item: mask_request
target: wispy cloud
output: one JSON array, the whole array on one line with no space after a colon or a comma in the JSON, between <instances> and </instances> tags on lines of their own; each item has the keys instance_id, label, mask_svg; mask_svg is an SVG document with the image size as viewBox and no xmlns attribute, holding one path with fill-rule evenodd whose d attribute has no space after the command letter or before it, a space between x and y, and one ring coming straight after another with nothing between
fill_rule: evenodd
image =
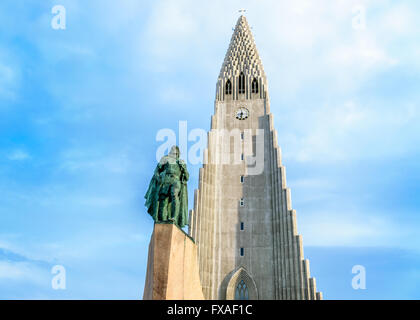
<instances>
[{"instance_id":1,"label":"wispy cloud","mask_svg":"<svg viewBox=\"0 0 420 320\"><path fill-rule=\"evenodd\" d=\"M33 260L16 252L0 247L0 282L4 286L21 284L34 285L41 287L48 287L50 283L50 278L49 274L51 265L46 262L37 260ZM0 295L3 295L1 291Z\"/></svg>"},{"instance_id":2,"label":"wispy cloud","mask_svg":"<svg viewBox=\"0 0 420 320\"><path fill-rule=\"evenodd\" d=\"M15 61L8 57L9 53L6 55L4 48L0 48L0 99L9 100L14 100L17 96L17 90L19 86L20 80L20 73L18 69L17 65ZM6 104L0 103L0 108L8 106Z\"/></svg>"},{"instance_id":3,"label":"wispy cloud","mask_svg":"<svg viewBox=\"0 0 420 320\"><path fill-rule=\"evenodd\" d=\"M48 269L42 268L32 263L26 262L18 262L0 261L0 282L4 282L6 280L16 281L28 283L33 283L39 285L47 286L49 282Z\"/></svg>"},{"instance_id":4,"label":"wispy cloud","mask_svg":"<svg viewBox=\"0 0 420 320\"><path fill-rule=\"evenodd\" d=\"M7 158L12 161L21 161L25 160L30 159L30 155L26 152L23 150L18 149L11 152L7 155Z\"/></svg>"},{"instance_id":5,"label":"wispy cloud","mask_svg":"<svg viewBox=\"0 0 420 320\"><path fill-rule=\"evenodd\" d=\"M420 241L416 238L417 227L410 223L401 222L384 212L354 212L343 209L339 212L331 212L315 211L310 214L301 215L299 226L300 231L303 236L305 245L314 246L324 246L328 247L341 246L364 247L388 247L409 250L420 251ZM415 221L416 226L420 221Z\"/></svg>"}]
</instances>

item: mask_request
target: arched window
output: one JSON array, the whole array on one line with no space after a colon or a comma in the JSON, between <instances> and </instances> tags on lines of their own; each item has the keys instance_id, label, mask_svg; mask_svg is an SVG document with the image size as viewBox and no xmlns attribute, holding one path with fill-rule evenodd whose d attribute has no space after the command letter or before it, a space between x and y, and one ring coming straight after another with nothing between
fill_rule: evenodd
<instances>
[{"instance_id":1,"label":"arched window","mask_svg":"<svg viewBox=\"0 0 420 320\"><path fill-rule=\"evenodd\" d=\"M251 300L258 300L258 292L256 284L252 277L248 273L243 267L239 267L239 268L232 271L230 276L227 280L226 296L226 300L246 299Z\"/></svg>"},{"instance_id":2,"label":"arched window","mask_svg":"<svg viewBox=\"0 0 420 320\"><path fill-rule=\"evenodd\" d=\"M232 85L230 80L228 79L225 86L225 93L228 95L232 94Z\"/></svg>"},{"instance_id":3,"label":"arched window","mask_svg":"<svg viewBox=\"0 0 420 320\"><path fill-rule=\"evenodd\" d=\"M258 82L256 78L254 78L252 82L252 93L258 93Z\"/></svg>"},{"instance_id":4,"label":"arched window","mask_svg":"<svg viewBox=\"0 0 420 320\"><path fill-rule=\"evenodd\" d=\"M242 71L239 77L239 94L244 94L245 92L245 78L243 73Z\"/></svg>"},{"instance_id":5,"label":"arched window","mask_svg":"<svg viewBox=\"0 0 420 320\"><path fill-rule=\"evenodd\" d=\"M248 289L244 281L242 279L238 284L236 288L235 295L235 300L249 300L249 294Z\"/></svg>"}]
</instances>

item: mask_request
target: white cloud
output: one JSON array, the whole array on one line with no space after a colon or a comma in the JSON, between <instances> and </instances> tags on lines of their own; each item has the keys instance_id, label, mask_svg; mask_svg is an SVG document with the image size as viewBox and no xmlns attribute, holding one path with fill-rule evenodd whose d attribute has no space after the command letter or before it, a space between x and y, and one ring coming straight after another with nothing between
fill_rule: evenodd
<instances>
[{"instance_id":1,"label":"white cloud","mask_svg":"<svg viewBox=\"0 0 420 320\"><path fill-rule=\"evenodd\" d=\"M416 237L418 221L409 221L405 222L397 221L385 212L375 213L367 211L365 212L359 212L349 211L344 208L338 212L319 212L315 211L309 214L308 213L302 214L297 213L298 227L299 233L303 235L305 246L342 246L365 247L390 247L407 249L412 250L419 250L420 243L417 236Z\"/></svg>"},{"instance_id":2,"label":"white cloud","mask_svg":"<svg viewBox=\"0 0 420 320\"><path fill-rule=\"evenodd\" d=\"M369 158L381 158L408 154L413 151L419 140L418 135L412 135L410 129L402 140L400 135L409 128L416 128L420 122L420 114L413 103L401 103L398 107L394 105L387 105L385 101L383 105L369 104L365 102L349 100L343 103L335 105L334 104L296 110L290 116L290 129L283 131L279 139L283 150L284 157L291 160L301 162L309 162L336 163L340 161L350 162L356 159Z\"/></svg>"},{"instance_id":3,"label":"white cloud","mask_svg":"<svg viewBox=\"0 0 420 320\"><path fill-rule=\"evenodd\" d=\"M148 29L152 36L150 39L151 49L153 53L159 56L167 57L172 55L178 51L185 49L179 44L191 39L195 35L198 30L197 19L192 15L191 11L187 10L184 5L189 1L181 1L181 3L173 1L162 1L157 4L154 12L149 21Z\"/></svg>"},{"instance_id":4,"label":"white cloud","mask_svg":"<svg viewBox=\"0 0 420 320\"><path fill-rule=\"evenodd\" d=\"M149 229L143 233L144 229L130 225L126 222L122 224L117 223L111 224L107 223L95 222L94 229L85 227L93 221L86 219L82 226L75 227L69 226L63 229L60 236L55 236L50 242L46 239L33 241L28 241L27 237L23 235L20 237L13 237L0 234L0 249L3 248L13 253L24 257L28 261L12 261L0 260L0 280L5 278L27 281L39 282L44 279L43 274L50 272L47 265L61 264L66 267L70 267L76 264L82 265L94 262L100 262L107 263L115 258L120 254L127 259L126 255L135 250L143 249L147 250L147 246L150 239ZM145 252L140 250L139 256L145 255ZM46 265L41 265L38 261ZM113 253L110 257L110 252Z\"/></svg>"},{"instance_id":5,"label":"white cloud","mask_svg":"<svg viewBox=\"0 0 420 320\"><path fill-rule=\"evenodd\" d=\"M340 160L349 159L349 147L342 142L348 141L348 136L357 131L362 127L367 120L366 111L363 110L352 101L348 101L342 105L336 106L326 106L315 109L311 111L311 115L307 115L304 119L300 118L300 124L295 124L302 129L301 134L289 135L283 135L281 140L287 147L284 156L301 162L321 160L326 162Z\"/></svg>"},{"instance_id":6,"label":"white cloud","mask_svg":"<svg viewBox=\"0 0 420 320\"><path fill-rule=\"evenodd\" d=\"M191 94L189 94L181 87L169 86L159 91L160 93L160 98L161 98L163 102L170 103L181 102L185 102L191 100Z\"/></svg>"},{"instance_id":7,"label":"white cloud","mask_svg":"<svg viewBox=\"0 0 420 320\"><path fill-rule=\"evenodd\" d=\"M133 232L133 228L117 226L97 226L93 233L92 230L84 231L79 231L64 240L59 240L53 243L38 243L34 249L38 255L51 260L52 257L64 265L78 263L97 262L101 260L106 261L110 260L109 252L114 252L114 255L120 254L124 255L135 247L141 246L143 248L147 248L149 237L144 234Z\"/></svg>"},{"instance_id":8,"label":"white cloud","mask_svg":"<svg viewBox=\"0 0 420 320\"><path fill-rule=\"evenodd\" d=\"M8 154L7 158L12 161L21 161L25 160L30 159L30 155L28 153L23 150L17 149Z\"/></svg>"},{"instance_id":9,"label":"white cloud","mask_svg":"<svg viewBox=\"0 0 420 320\"><path fill-rule=\"evenodd\" d=\"M296 187L299 188L313 188L311 189L318 188L322 188L331 187L331 183L327 180L306 178L304 179L288 180L288 184L292 189Z\"/></svg>"},{"instance_id":10,"label":"white cloud","mask_svg":"<svg viewBox=\"0 0 420 320\"><path fill-rule=\"evenodd\" d=\"M19 81L19 73L15 66L5 63L0 54L0 98L8 99L12 99L16 98L17 92L16 92Z\"/></svg>"},{"instance_id":11,"label":"white cloud","mask_svg":"<svg viewBox=\"0 0 420 320\"><path fill-rule=\"evenodd\" d=\"M385 50L377 45L372 37L358 37L353 43L342 46L338 46L332 49L328 55L327 60L334 65L340 66L346 70L348 75L349 70L347 69L355 68L364 72L368 72L372 68L387 67L396 65L399 61L389 56L388 55Z\"/></svg>"},{"instance_id":12,"label":"white cloud","mask_svg":"<svg viewBox=\"0 0 420 320\"><path fill-rule=\"evenodd\" d=\"M401 3L396 3L388 10L381 15L374 26L383 30L380 32L385 32L393 36L401 36L412 35L419 32L416 26L417 23L415 14L412 7L411 9L406 3L400 2Z\"/></svg>"},{"instance_id":13,"label":"white cloud","mask_svg":"<svg viewBox=\"0 0 420 320\"><path fill-rule=\"evenodd\" d=\"M42 268L30 262L19 262L1 261L0 259L0 282L5 280L22 281L28 283L35 283L33 284L48 286L50 282L48 274L49 270L45 268Z\"/></svg>"},{"instance_id":14,"label":"white cloud","mask_svg":"<svg viewBox=\"0 0 420 320\"><path fill-rule=\"evenodd\" d=\"M3 85L13 81L14 77L14 73L11 67L8 66L3 64L0 64L0 83Z\"/></svg>"},{"instance_id":15,"label":"white cloud","mask_svg":"<svg viewBox=\"0 0 420 320\"><path fill-rule=\"evenodd\" d=\"M61 157L61 163L59 169L71 172L76 172L86 170L93 172L98 171L112 173L122 174L126 173L131 163L126 153L120 152L117 154L104 154L100 151L91 149L80 149L74 148L63 151Z\"/></svg>"}]
</instances>

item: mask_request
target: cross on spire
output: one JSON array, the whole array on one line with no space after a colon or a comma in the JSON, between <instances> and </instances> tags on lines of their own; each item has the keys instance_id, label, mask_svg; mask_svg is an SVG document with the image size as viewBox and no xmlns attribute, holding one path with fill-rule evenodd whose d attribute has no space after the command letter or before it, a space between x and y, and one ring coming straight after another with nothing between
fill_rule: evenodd
<instances>
[{"instance_id":1,"label":"cross on spire","mask_svg":"<svg viewBox=\"0 0 420 320\"><path fill-rule=\"evenodd\" d=\"M242 9L238 10L238 11L242 16L246 11L246 9Z\"/></svg>"}]
</instances>

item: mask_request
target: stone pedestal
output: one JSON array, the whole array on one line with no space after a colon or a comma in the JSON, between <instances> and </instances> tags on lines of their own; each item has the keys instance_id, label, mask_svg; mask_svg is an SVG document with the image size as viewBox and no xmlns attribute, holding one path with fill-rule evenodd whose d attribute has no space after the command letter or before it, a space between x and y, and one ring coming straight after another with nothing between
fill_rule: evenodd
<instances>
[{"instance_id":1,"label":"stone pedestal","mask_svg":"<svg viewBox=\"0 0 420 320\"><path fill-rule=\"evenodd\" d=\"M146 300L204 300L201 284L200 283L196 244L189 236L174 224L156 223L154 229L149 246L147 271L143 299Z\"/></svg>"}]
</instances>

